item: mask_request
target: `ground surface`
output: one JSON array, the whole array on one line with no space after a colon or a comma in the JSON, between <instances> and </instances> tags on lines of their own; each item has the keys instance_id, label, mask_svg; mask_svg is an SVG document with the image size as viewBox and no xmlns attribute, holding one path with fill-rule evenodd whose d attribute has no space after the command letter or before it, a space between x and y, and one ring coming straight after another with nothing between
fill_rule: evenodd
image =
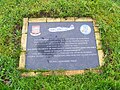
<instances>
[{"instance_id":1,"label":"ground surface","mask_svg":"<svg viewBox=\"0 0 120 90\"><path fill-rule=\"evenodd\" d=\"M120 1L118 0L0 0L0 89L27 90L36 90L40 89L47 90L120 90ZM99 25L100 32L102 36L102 43L106 58L105 59L105 65L99 68L103 71L99 74L98 74L90 72L83 74L85 75L65 76L53 76L55 75L45 77L45 76L40 75L36 77L29 77L27 78L19 76L22 71L17 70L20 52L21 51L20 46L21 31L22 23L22 19L26 17L47 17L45 16L50 17L83 17L91 17L96 20Z\"/></svg>"}]
</instances>

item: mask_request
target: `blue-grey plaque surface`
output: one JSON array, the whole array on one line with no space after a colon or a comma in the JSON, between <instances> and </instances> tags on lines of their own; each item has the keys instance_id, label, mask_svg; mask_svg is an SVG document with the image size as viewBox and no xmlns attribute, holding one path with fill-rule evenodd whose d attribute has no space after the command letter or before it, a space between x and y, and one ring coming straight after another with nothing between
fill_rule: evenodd
<instances>
[{"instance_id":1,"label":"blue-grey plaque surface","mask_svg":"<svg viewBox=\"0 0 120 90\"><path fill-rule=\"evenodd\" d=\"M29 69L38 70L36 69L45 70L77 70L93 68L99 66L98 53L96 47L96 43L94 31L93 24L92 22L38 22L34 23L32 22L28 24L27 40L27 44L26 63L26 68Z\"/></svg>"}]
</instances>

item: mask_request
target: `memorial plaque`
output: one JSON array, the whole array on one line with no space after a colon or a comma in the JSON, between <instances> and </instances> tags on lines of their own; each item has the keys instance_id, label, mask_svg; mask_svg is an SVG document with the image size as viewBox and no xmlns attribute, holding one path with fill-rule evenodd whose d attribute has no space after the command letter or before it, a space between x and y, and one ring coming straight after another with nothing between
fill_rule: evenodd
<instances>
[{"instance_id":1,"label":"memorial plaque","mask_svg":"<svg viewBox=\"0 0 120 90\"><path fill-rule=\"evenodd\" d=\"M74 22L70 21L72 22L29 22L28 27L27 35L26 52L25 68L27 69L38 70L38 69L43 70L81 70L98 67L99 65L98 51L97 49L95 35L94 29L93 22Z\"/></svg>"}]
</instances>

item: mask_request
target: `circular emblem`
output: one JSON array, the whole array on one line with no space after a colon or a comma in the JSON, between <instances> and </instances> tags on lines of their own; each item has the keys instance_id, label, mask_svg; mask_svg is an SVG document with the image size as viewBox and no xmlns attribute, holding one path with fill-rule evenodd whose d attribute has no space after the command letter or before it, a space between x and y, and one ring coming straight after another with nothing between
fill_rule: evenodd
<instances>
[{"instance_id":1,"label":"circular emblem","mask_svg":"<svg viewBox=\"0 0 120 90\"><path fill-rule=\"evenodd\" d=\"M82 25L80 28L81 33L85 35L87 35L91 33L91 29L90 26L86 25Z\"/></svg>"}]
</instances>

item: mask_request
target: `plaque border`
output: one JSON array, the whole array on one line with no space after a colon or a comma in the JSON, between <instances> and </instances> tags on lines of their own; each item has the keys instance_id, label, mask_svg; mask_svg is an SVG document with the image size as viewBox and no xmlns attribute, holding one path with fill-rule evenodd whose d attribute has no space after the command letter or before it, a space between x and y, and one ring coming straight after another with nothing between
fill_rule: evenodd
<instances>
[{"instance_id":1,"label":"plaque border","mask_svg":"<svg viewBox=\"0 0 120 90\"><path fill-rule=\"evenodd\" d=\"M28 24L28 18L24 18L23 21L22 33L21 42L21 52L20 56L19 65L18 69L25 69L25 62L26 56L25 58L26 54L26 50L27 38Z\"/></svg>"},{"instance_id":2,"label":"plaque border","mask_svg":"<svg viewBox=\"0 0 120 90\"><path fill-rule=\"evenodd\" d=\"M28 26L29 22L72 22L70 21L79 22L93 22L94 32L95 34L96 44L98 52L99 62L100 66L104 65L104 61L103 63L104 57L104 53L102 49L101 36L100 37L99 25L96 24L96 20L93 19L89 17L80 17L82 18L74 17L68 17L64 18L23 18L22 36L21 39L21 52L19 61L19 65L18 69L20 69L24 70L25 68L25 64L26 52L27 36ZM96 73L100 73L102 71L98 69L89 69L85 70L66 70L62 71L56 70L52 70L45 72L39 72L35 71L25 72L20 75L24 77L32 76L36 76L40 74L47 76L45 75L71 75L80 74L84 74L86 72L91 71Z\"/></svg>"}]
</instances>

